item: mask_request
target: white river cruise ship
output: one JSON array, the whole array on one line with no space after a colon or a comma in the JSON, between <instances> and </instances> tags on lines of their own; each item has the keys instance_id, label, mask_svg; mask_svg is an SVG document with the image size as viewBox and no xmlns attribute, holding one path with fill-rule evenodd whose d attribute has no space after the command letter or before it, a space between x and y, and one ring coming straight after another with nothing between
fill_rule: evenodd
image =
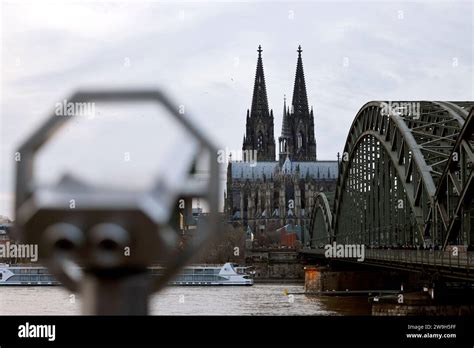
<instances>
[{"instance_id":1,"label":"white river cruise ship","mask_svg":"<svg viewBox=\"0 0 474 348\"><path fill-rule=\"evenodd\" d=\"M198 285L202 286L225 285L253 285L252 272L249 271L250 267L240 267L231 263L226 263L222 266L193 266L185 267L176 278L170 281L170 285ZM0 286L45 286L60 285L60 284L49 271L46 267L36 266L10 266L6 264L0 264ZM153 276L160 276L162 268L158 267L150 267L149 270Z\"/></svg>"}]
</instances>

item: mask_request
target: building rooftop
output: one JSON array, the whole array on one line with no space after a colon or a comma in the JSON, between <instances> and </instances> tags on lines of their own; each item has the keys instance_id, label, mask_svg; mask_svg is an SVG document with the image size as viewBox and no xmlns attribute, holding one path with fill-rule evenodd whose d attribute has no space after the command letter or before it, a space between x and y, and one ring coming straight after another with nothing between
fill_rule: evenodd
<instances>
[{"instance_id":1,"label":"building rooftop","mask_svg":"<svg viewBox=\"0 0 474 348\"><path fill-rule=\"evenodd\" d=\"M273 177L281 171L286 174L296 174L299 169L299 178L304 178L307 176L318 179L336 179L338 174L338 161L332 161L300 162L292 162L288 159L287 159L280 170L279 162L259 162L255 163L243 162L232 162L232 179L247 179L252 180L263 179L264 174L267 179L268 179Z\"/></svg>"}]
</instances>

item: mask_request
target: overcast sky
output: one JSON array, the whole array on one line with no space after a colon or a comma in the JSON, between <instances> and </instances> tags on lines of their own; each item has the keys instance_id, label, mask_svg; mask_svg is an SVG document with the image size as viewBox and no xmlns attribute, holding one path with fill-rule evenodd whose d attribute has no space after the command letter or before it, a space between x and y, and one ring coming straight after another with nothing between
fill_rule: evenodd
<instances>
[{"instance_id":1,"label":"overcast sky","mask_svg":"<svg viewBox=\"0 0 474 348\"><path fill-rule=\"evenodd\" d=\"M275 115L275 139L280 135L284 93L291 98L297 57L296 48L301 43L309 102L314 108L318 159L336 159L336 153L342 150L353 118L362 105L371 100L473 100L473 6L471 1L375 2L354 1L280 2L219 2L201 1L192 3L129 1L114 2L110 1L10 1L1 4L1 141L0 214L12 216L14 152L19 143L42 122L56 104L66 98L78 87L135 87L144 86L165 89L222 149L241 150L246 111L250 107L257 55L257 46L261 43L269 104ZM68 132L46 151L39 166L41 175L52 178L68 167L86 177L92 173L108 182L143 184L151 174L161 170L171 171L187 142L174 126L154 116L151 108L143 107L139 111L118 109L107 116L104 108L91 120L84 118L72 124ZM123 154L128 152L133 160L124 166Z\"/></svg>"}]
</instances>

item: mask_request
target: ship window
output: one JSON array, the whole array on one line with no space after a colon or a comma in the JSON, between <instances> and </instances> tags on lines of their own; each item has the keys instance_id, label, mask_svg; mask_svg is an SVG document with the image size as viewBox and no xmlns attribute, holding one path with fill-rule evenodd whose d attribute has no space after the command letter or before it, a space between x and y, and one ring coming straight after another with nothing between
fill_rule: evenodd
<instances>
[{"instance_id":1,"label":"ship window","mask_svg":"<svg viewBox=\"0 0 474 348\"><path fill-rule=\"evenodd\" d=\"M0 280L2 280L3 276L3 272L0 272Z\"/></svg>"}]
</instances>

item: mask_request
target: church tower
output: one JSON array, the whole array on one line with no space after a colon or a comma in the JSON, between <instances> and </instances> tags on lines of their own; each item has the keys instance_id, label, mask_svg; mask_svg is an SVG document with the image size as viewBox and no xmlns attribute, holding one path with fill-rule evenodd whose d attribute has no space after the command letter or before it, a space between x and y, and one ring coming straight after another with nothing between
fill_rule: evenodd
<instances>
[{"instance_id":1,"label":"church tower","mask_svg":"<svg viewBox=\"0 0 474 348\"><path fill-rule=\"evenodd\" d=\"M244 136L242 150L247 151L257 150L257 161L275 161L275 147L273 111L269 109L264 74L262 58L262 50L259 44L258 51L258 56L252 103L250 111L247 109L246 132Z\"/></svg>"},{"instance_id":2,"label":"church tower","mask_svg":"<svg viewBox=\"0 0 474 348\"><path fill-rule=\"evenodd\" d=\"M283 116L281 136L279 138L279 162L281 167L285 161L287 157L289 157L292 152L293 154L293 146L291 126L289 118L289 110L286 105L286 94L284 98Z\"/></svg>"},{"instance_id":3,"label":"church tower","mask_svg":"<svg viewBox=\"0 0 474 348\"><path fill-rule=\"evenodd\" d=\"M314 116L312 108L309 110L302 59L301 55L302 50L300 45L297 50L298 56L292 102L289 110L284 110L283 121L282 134L279 139L280 145L280 163L288 156L293 161L316 161L316 145L314 129Z\"/></svg>"}]
</instances>

